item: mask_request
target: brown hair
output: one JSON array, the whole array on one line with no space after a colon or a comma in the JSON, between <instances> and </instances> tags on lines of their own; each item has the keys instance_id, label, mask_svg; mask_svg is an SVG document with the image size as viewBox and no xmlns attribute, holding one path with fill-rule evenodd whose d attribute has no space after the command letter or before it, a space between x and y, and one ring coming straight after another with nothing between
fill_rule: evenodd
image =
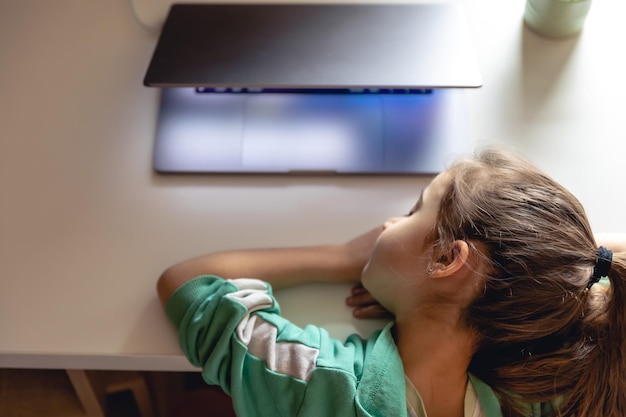
<instances>
[{"instance_id":1,"label":"brown hair","mask_svg":"<svg viewBox=\"0 0 626 417\"><path fill-rule=\"evenodd\" d=\"M554 413L558 416L626 416L626 270L625 253L615 254L609 275L610 285L597 284L587 289L596 260L597 246L582 205L570 192L526 161L503 151L489 150L470 160L460 161L451 168L452 180L442 200L435 232L435 253L449 248L454 240L465 239L476 254L481 254L482 275L477 297L465 310L465 323L479 335L479 345L468 370L493 387L502 402L505 416L524 415L529 406L523 404L561 399L560 407Z\"/></svg>"}]
</instances>

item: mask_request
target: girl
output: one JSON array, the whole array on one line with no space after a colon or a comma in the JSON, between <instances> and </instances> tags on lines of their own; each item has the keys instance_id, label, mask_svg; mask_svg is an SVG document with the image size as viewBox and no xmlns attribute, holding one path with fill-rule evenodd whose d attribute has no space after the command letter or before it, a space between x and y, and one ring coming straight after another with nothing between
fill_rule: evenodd
<instances>
[{"instance_id":1,"label":"girl","mask_svg":"<svg viewBox=\"0 0 626 417\"><path fill-rule=\"evenodd\" d=\"M195 258L167 269L159 280L158 291L168 316L178 330L181 346L192 363L200 367L207 383L220 385L232 397L239 416L531 416L626 416L626 240L606 240L598 248L581 204L559 184L524 161L504 152L488 151L473 159L460 161L431 181L407 216L389 219L384 225L341 245L220 252ZM354 335L342 343L312 325L300 330L282 317L270 289L314 281L361 282L365 289L348 300L357 315L367 316L379 304L394 315L395 320L365 341Z\"/></svg>"}]
</instances>

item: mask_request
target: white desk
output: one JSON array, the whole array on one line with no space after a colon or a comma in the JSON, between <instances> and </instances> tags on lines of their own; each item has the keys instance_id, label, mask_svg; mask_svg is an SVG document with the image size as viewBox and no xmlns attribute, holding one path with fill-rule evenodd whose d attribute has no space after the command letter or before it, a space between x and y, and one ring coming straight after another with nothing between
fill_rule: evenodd
<instances>
[{"instance_id":1,"label":"white desk","mask_svg":"<svg viewBox=\"0 0 626 417\"><path fill-rule=\"evenodd\" d=\"M136 24L127 1L20 0L0 2L0 367L163 370L191 370L181 354L175 337L157 302L154 285L161 271L175 262L200 253L231 248L341 242L409 208L430 178L310 178L205 176L158 176L151 171L151 159L158 93L141 85L157 36ZM595 231L626 231L626 196L620 181L626 178L626 127L624 112L626 61L621 57L621 40L626 39L626 2L613 0L595 2L581 36L557 41L540 38L522 27L523 0L463 0L484 79L484 87L467 93L471 119L471 138L478 144L503 143L517 148L576 193L587 208ZM371 324L355 322L343 304L346 287L310 287L277 294L287 316L302 324L311 321L328 327L337 336L371 329Z\"/></svg>"}]
</instances>

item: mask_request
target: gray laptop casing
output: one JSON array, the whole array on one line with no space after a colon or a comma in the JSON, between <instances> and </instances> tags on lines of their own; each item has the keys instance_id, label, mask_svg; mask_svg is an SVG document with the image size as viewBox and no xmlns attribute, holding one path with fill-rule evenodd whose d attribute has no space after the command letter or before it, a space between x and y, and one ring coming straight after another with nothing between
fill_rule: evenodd
<instances>
[{"instance_id":1,"label":"gray laptop casing","mask_svg":"<svg viewBox=\"0 0 626 417\"><path fill-rule=\"evenodd\" d=\"M162 87L154 160L154 168L160 172L238 173L307 173L402 174L439 172L456 156L470 151L464 95L458 88L479 87L482 82L461 10L457 4L437 3L433 4L280 4L259 5L225 4L189 4L172 6L144 80L144 85Z\"/></svg>"}]
</instances>

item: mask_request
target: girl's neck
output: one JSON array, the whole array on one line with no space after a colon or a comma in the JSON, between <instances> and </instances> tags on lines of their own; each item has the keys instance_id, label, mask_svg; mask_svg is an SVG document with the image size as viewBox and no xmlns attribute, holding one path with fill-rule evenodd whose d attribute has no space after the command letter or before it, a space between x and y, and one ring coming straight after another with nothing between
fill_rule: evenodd
<instances>
[{"instance_id":1,"label":"girl's neck","mask_svg":"<svg viewBox=\"0 0 626 417\"><path fill-rule=\"evenodd\" d=\"M404 320L400 316L396 321L396 341L406 374L420 394L429 417L448 416L455 416L462 417L464 412L464 401L468 378L467 371L475 346L475 339L470 331L462 328L456 319L443 320L444 315L435 317L431 314L424 315L413 312L408 320Z\"/></svg>"}]
</instances>

